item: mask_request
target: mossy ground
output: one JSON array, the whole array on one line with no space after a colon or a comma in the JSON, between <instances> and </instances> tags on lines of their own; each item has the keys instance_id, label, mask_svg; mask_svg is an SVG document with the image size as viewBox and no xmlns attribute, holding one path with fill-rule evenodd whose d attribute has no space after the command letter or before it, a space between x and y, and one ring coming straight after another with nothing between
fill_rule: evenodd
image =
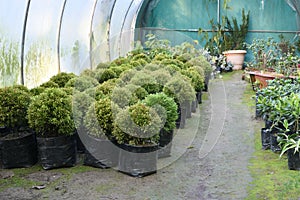
<instances>
[{"instance_id":1,"label":"mossy ground","mask_svg":"<svg viewBox=\"0 0 300 200\"><path fill-rule=\"evenodd\" d=\"M270 150L262 150L260 130L264 125L263 120L257 119L259 126L255 127L255 151L251 160L250 159L249 167L253 180L249 187L247 200L260 199L276 200L281 199L300 199L300 171L288 170L287 159L285 155L280 158L279 154L275 153ZM255 93L252 89L251 85L249 84L246 89L244 93L243 103L249 107L250 112L255 113L255 101L254 99ZM229 76L230 74L226 75Z\"/></svg>"},{"instance_id":2,"label":"mossy ground","mask_svg":"<svg viewBox=\"0 0 300 200\"><path fill-rule=\"evenodd\" d=\"M120 198L126 199L126 197L130 197L136 195L137 191L136 185L139 185L141 189L140 193L146 195L151 193L153 198L147 199L158 199L159 194L163 192L169 194L170 199L173 199L186 197L184 193L184 189L191 192L190 196L195 197L192 193L199 194L203 191L211 189L205 188L205 184L199 184L196 174L205 173L199 179L205 182L206 173L211 173L211 169L206 169L204 161L198 160L204 166L200 167L191 160L195 159L194 154L197 155L198 147L195 142L194 148L189 149L186 156L177 161L176 164L162 170L158 174L141 179L136 179L114 172L113 169L105 170L101 170L79 164L74 167L45 171L38 165L29 168L23 169L0 170L0 176L3 172L12 173L12 178L8 173L8 178L0 178L0 193L10 188L24 188L28 190L34 186L38 186L46 183L46 188L38 192L34 192L37 200L40 197L48 197L49 199L63 195L67 193L66 197L74 195L70 192L77 192L83 195L75 194L78 196L87 196L89 194L100 194L107 196L117 189L123 192ZM247 168L251 171L252 180L248 188L247 200L260 199L299 199L300 195L300 171L293 171L288 169L286 156L279 158L279 154L275 154L270 150L261 150L260 130L264 125L263 121L258 119L253 119L255 125L255 150L249 163ZM254 117L255 109L254 94L250 82L243 94L242 104L246 105ZM55 180L47 181L41 181L38 179L29 179L28 175L48 173L49 176L57 173L60 175ZM237 72L234 72L222 74L223 80L226 81L237 75L242 75L241 71ZM210 98L205 92L202 99L205 101ZM23 189L18 192L24 196ZM185 181L178 181L184 177ZM71 182L76 182L76 185L72 185ZM190 160L189 167L186 166ZM85 188L88 190L80 191ZM153 189L152 193L148 191ZM218 188L213 189L218 191ZM189 177L196 177L194 179ZM77 179L84 179L79 181Z\"/></svg>"}]
</instances>

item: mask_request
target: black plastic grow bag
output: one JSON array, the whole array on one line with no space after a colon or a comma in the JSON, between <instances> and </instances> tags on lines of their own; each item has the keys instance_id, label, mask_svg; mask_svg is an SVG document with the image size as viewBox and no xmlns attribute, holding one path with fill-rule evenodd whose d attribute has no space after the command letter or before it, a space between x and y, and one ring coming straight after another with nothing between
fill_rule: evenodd
<instances>
[{"instance_id":1,"label":"black plastic grow bag","mask_svg":"<svg viewBox=\"0 0 300 200\"><path fill-rule=\"evenodd\" d=\"M171 156L172 140L173 138L174 132L173 130L167 131L163 129L161 129L160 134L159 144L158 149L158 158L162 158L169 157Z\"/></svg>"},{"instance_id":2,"label":"black plastic grow bag","mask_svg":"<svg viewBox=\"0 0 300 200\"><path fill-rule=\"evenodd\" d=\"M300 170L300 157L299 152L294 153L294 149L290 149L287 151L288 163L288 168L291 170Z\"/></svg>"},{"instance_id":3,"label":"black plastic grow bag","mask_svg":"<svg viewBox=\"0 0 300 200\"><path fill-rule=\"evenodd\" d=\"M118 170L121 172L134 177L143 177L157 172L157 163L158 155L157 153L158 145L148 146L135 146L124 144L120 145L121 149L120 151L119 160Z\"/></svg>"},{"instance_id":4,"label":"black plastic grow bag","mask_svg":"<svg viewBox=\"0 0 300 200\"><path fill-rule=\"evenodd\" d=\"M37 150L36 137L34 133L30 133L20 138L8 139L6 139L0 140L0 168L8 169L9 168L19 168L30 167L37 163Z\"/></svg>"},{"instance_id":5,"label":"black plastic grow bag","mask_svg":"<svg viewBox=\"0 0 300 200\"><path fill-rule=\"evenodd\" d=\"M269 129L263 128L261 130L261 137L262 149L265 150L270 149L270 141L271 133Z\"/></svg>"},{"instance_id":6,"label":"black plastic grow bag","mask_svg":"<svg viewBox=\"0 0 300 200\"><path fill-rule=\"evenodd\" d=\"M70 136L65 136L46 138L37 138L38 149L38 153L39 161L43 168L44 169L50 169L64 167L71 167L76 165L77 149L76 140L74 135Z\"/></svg>"},{"instance_id":7,"label":"black plastic grow bag","mask_svg":"<svg viewBox=\"0 0 300 200\"><path fill-rule=\"evenodd\" d=\"M84 158L84 165L86 165L105 169L106 168L114 167L118 164L120 148L117 146L112 142L108 140L104 140L88 136L86 142L85 141L86 150Z\"/></svg>"}]
</instances>

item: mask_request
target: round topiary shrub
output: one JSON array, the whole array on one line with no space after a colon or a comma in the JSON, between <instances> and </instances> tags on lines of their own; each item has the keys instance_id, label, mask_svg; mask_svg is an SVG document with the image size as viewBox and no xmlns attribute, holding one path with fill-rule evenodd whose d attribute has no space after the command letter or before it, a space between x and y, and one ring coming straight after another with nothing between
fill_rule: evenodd
<instances>
[{"instance_id":1,"label":"round topiary shrub","mask_svg":"<svg viewBox=\"0 0 300 200\"><path fill-rule=\"evenodd\" d=\"M109 97L105 97L107 98L104 98L94 102L93 104L89 106L86 116L84 120L85 127L87 128L87 133L92 136L97 138L104 139L112 139L112 135L111 133L113 129L113 124L114 120L112 110L112 103Z\"/></svg>"},{"instance_id":2,"label":"round topiary shrub","mask_svg":"<svg viewBox=\"0 0 300 200\"><path fill-rule=\"evenodd\" d=\"M65 86L67 88L69 87L79 91L82 92L90 88L93 88L99 84L97 80L89 76L79 76L74 78L73 78L68 81Z\"/></svg>"},{"instance_id":3,"label":"round topiary shrub","mask_svg":"<svg viewBox=\"0 0 300 200\"><path fill-rule=\"evenodd\" d=\"M74 73L70 73L62 72L58 74L51 77L50 80L51 81L56 82L54 83L58 84L59 87L64 87L67 82L71 79L77 76Z\"/></svg>"},{"instance_id":4,"label":"round topiary shrub","mask_svg":"<svg viewBox=\"0 0 300 200\"><path fill-rule=\"evenodd\" d=\"M53 81L50 80L40 85L39 87L48 88L59 88L59 85Z\"/></svg>"},{"instance_id":5,"label":"round topiary shrub","mask_svg":"<svg viewBox=\"0 0 300 200\"><path fill-rule=\"evenodd\" d=\"M28 126L28 122L26 117L27 113L27 110L31 100L31 95L26 87L15 85L17 86L13 86L2 88L0 88L0 126L8 128L13 131L17 131L21 128L29 127Z\"/></svg>"},{"instance_id":6,"label":"round topiary shrub","mask_svg":"<svg viewBox=\"0 0 300 200\"><path fill-rule=\"evenodd\" d=\"M115 138L119 144L127 144L137 146L157 144L159 137L159 132L162 126L162 121L159 116L154 109L152 109L144 104L138 103L124 109L117 113L114 124L114 128L112 133Z\"/></svg>"},{"instance_id":7,"label":"round topiary shrub","mask_svg":"<svg viewBox=\"0 0 300 200\"><path fill-rule=\"evenodd\" d=\"M117 74L111 69L107 68L109 69L97 69L96 72L95 79L97 79L97 80L100 84L111 79L117 78Z\"/></svg>"},{"instance_id":8,"label":"round topiary shrub","mask_svg":"<svg viewBox=\"0 0 300 200\"><path fill-rule=\"evenodd\" d=\"M75 126L73 118L72 107L72 97L60 88L49 88L39 95L34 97L31 102L28 109L28 118L29 126L34 129L37 135L41 137L54 137L64 135L70 135L74 134Z\"/></svg>"},{"instance_id":9,"label":"round topiary shrub","mask_svg":"<svg viewBox=\"0 0 300 200\"><path fill-rule=\"evenodd\" d=\"M167 96L166 94L162 93L158 93L154 94L151 94L146 97L143 101L146 105L154 108L160 116L161 120L162 119L166 116L166 120L163 129L167 131L173 130L176 126L176 123L175 123L178 117L177 111L178 107L173 98ZM164 108L160 110L160 106ZM162 111L164 113L159 113Z\"/></svg>"},{"instance_id":10,"label":"round topiary shrub","mask_svg":"<svg viewBox=\"0 0 300 200\"><path fill-rule=\"evenodd\" d=\"M163 91L166 94L170 97L174 98L175 102L181 104L187 101L190 102L194 100L195 98L195 91L193 87L191 85L189 80L186 80L186 77L182 76L184 75L177 74L176 76L172 77L172 79L168 81L168 83L164 86Z\"/></svg>"},{"instance_id":11,"label":"round topiary shrub","mask_svg":"<svg viewBox=\"0 0 300 200\"><path fill-rule=\"evenodd\" d=\"M186 70L182 70L181 73L189 78L191 82L191 84L193 87L195 91L195 92L199 92L203 90L204 88L204 78L201 76L200 75L195 69L190 68Z\"/></svg>"}]
</instances>

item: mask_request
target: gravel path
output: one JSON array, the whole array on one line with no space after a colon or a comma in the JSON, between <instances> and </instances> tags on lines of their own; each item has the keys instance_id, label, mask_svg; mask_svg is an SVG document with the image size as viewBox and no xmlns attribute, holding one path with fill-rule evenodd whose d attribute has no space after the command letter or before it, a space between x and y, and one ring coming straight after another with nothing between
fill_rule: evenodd
<instances>
[{"instance_id":1,"label":"gravel path","mask_svg":"<svg viewBox=\"0 0 300 200\"><path fill-rule=\"evenodd\" d=\"M211 80L209 88L208 99L203 101L198 110L187 122L187 128L178 130L173 143L173 152L171 157L159 160L157 173L143 178L134 178L115 171L114 169L99 169L93 168L89 171L75 174L70 177L66 177L56 171L48 171L36 172L27 177L41 177L51 183L51 177L55 180L50 187L43 190L36 190L29 188L10 188L0 193L0 199L75 199L79 200L110 199L130 200L134 199L141 200L176 200L186 199L209 200L216 199L220 200L241 199L247 197L247 189L252 179L248 169L249 161L254 150L254 130L255 122L246 105L242 104L242 97L247 83L241 80L241 73L234 73L231 79L224 81L220 79Z\"/></svg>"}]
</instances>

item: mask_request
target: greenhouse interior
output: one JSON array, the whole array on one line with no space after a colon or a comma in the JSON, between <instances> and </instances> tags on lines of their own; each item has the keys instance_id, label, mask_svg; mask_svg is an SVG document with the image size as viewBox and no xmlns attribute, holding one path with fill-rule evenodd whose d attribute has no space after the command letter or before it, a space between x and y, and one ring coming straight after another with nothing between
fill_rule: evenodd
<instances>
[{"instance_id":1,"label":"greenhouse interior","mask_svg":"<svg viewBox=\"0 0 300 200\"><path fill-rule=\"evenodd\" d=\"M60 0L0 0L0 199L211 199L299 199L300 177L300 0L162 0L90 0L82 1Z\"/></svg>"}]
</instances>

